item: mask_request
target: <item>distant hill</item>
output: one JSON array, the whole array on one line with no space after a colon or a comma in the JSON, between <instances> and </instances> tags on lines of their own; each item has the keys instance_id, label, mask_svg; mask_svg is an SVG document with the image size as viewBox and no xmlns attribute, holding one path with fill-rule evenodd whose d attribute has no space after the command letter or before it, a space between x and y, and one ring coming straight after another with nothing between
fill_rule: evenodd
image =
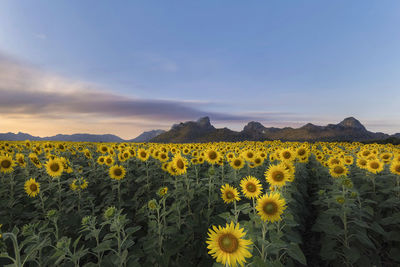
<instances>
[{"instance_id":1,"label":"distant hill","mask_svg":"<svg viewBox=\"0 0 400 267\"><path fill-rule=\"evenodd\" d=\"M42 140L43 141L62 141L85 142L126 142L126 141L117 136L109 134L102 135L88 134L77 134L67 135L59 134L54 136L48 137L41 137L33 136L29 134L19 132L17 134L9 132L10 133L0 134L0 140L17 141L31 140L36 141Z\"/></svg>"},{"instance_id":2,"label":"distant hill","mask_svg":"<svg viewBox=\"0 0 400 267\"><path fill-rule=\"evenodd\" d=\"M0 140L15 141L23 141L27 140L38 141L61 141L84 142L109 142L113 143L122 142L146 142L160 134L166 131L163 130L151 130L153 131L144 132L137 137L133 139L129 140L125 140L115 135L109 134L100 135L92 134L74 134L70 135L58 134L54 136L46 137L39 137L30 135L30 134L19 132L16 134L11 132L0 134Z\"/></svg>"},{"instance_id":3,"label":"distant hill","mask_svg":"<svg viewBox=\"0 0 400 267\"><path fill-rule=\"evenodd\" d=\"M227 128L222 128L218 129L211 125L209 117L204 117L194 121L182 122L178 124L174 124L171 129L167 131L161 130L153 130L144 132L134 139L129 140L125 140L115 135L107 134L103 135L87 134L57 135L49 137L39 137L20 132L16 134L10 132L6 133L0 134L0 140L18 141L31 140L63 141L90 142L147 142L170 143L208 142L231 141L242 141L246 140L255 141L278 140L285 141L339 141L380 142L386 142L393 143L400 139L400 132L393 135L378 132L378 133L368 131L358 120L352 117L346 118L337 124L329 124L325 126L319 126L309 123L299 128L295 128L287 127L283 128L267 127L258 122L252 121L245 126L242 131L234 131Z\"/></svg>"},{"instance_id":4,"label":"distant hill","mask_svg":"<svg viewBox=\"0 0 400 267\"><path fill-rule=\"evenodd\" d=\"M150 140L150 142L174 143L197 142L230 141L241 141L246 140L261 141L270 140L293 141L357 141L380 140L390 137L390 135L382 133L376 133L368 131L358 120L352 117L346 118L338 124L329 124L326 126L319 126L309 123L299 128L284 127L286 128L265 127L261 123L252 121L247 124L241 132L233 131L227 128L217 129L211 125L209 117L203 117L196 121L190 121L174 125L170 130Z\"/></svg>"},{"instance_id":5,"label":"distant hill","mask_svg":"<svg viewBox=\"0 0 400 267\"><path fill-rule=\"evenodd\" d=\"M159 135L165 132L165 130L157 129L159 130L153 130L144 132L137 137L133 139L129 140L129 142L147 142L151 139L154 138Z\"/></svg>"}]
</instances>

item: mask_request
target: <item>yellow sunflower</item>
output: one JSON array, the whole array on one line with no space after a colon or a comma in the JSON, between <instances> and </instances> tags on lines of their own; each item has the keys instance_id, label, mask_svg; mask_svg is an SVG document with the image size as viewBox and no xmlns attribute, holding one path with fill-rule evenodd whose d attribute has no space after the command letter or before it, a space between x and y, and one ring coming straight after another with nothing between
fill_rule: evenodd
<instances>
[{"instance_id":1,"label":"yellow sunflower","mask_svg":"<svg viewBox=\"0 0 400 267\"><path fill-rule=\"evenodd\" d=\"M286 181L293 180L293 173L291 173L281 164L277 165L272 165L264 172L267 181L270 185L274 186L278 186L280 187L285 185Z\"/></svg>"},{"instance_id":2,"label":"yellow sunflower","mask_svg":"<svg viewBox=\"0 0 400 267\"><path fill-rule=\"evenodd\" d=\"M329 169L329 171L332 177L336 178L340 177L344 177L348 175L348 168L341 164L337 164L335 165L331 165Z\"/></svg>"},{"instance_id":3,"label":"yellow sunflower","mask_svg":"<svg viewBox=\"0 0 400 267\"><path fill-rule=\"evenodd\" d=\"M237 189L233 187L228 184L226 184L221 187L221 196L225 203L230 203L234 201L240 201L240 199L239 194Z\"/></svg>"},{"instance_id":4,"label":"yellow sunflower","mask_svg":"<svg viewBox=\"0 0 400 267\"><path fill-rule=\"evenodd\" d=\"M367 169L368 171L373 173L376 174L382 171L384 166L384 165L381 161L374 159L376 160L369 160L367 163Z\"/></svg>"},{"instance_id":5,"label":"yellow sunflower","mask_svg":"<svg viewBox=\"0 0 400 267\"><path fill-rule=\"evenodd\" d=\"M50 159L46 164L46 170L48 174L54 178L57 177L61 176L61 175L64 170L64 165L62 161L60 159L56 158L57 159Z\"/></svg>"},{"instance_id":6,"label":"yellow sunflower","mask_svg":"<svg viewBox=\"0 0 400 267\"><path fill-rule=\"evenodd\" d=\"M117 165L113 165L109 170L109 174L111 179L120 180L124 178L126 173L125 168L123 166Z\"/></svg>"},{"instance_id":7,"label":"yellow sunflower","mask_svg":"<svg viewBox=\"0 0 400 267\"><path fill-rule=\"evenodd\" d=\"M97 160L97 163L101 165L105 164L105 157L103 156L99 156Z\"/></svg>"},{"instance_id":8,"label":"yellow sunflower","mask_svg":"<svg viewBox=\"0 0 400 267\"><path fill-rule=\"evenodd\" d=\"M398 161L393 161L391 164L390 169L391 173L395 174L400 175L400 162Z\"/></svg>"},{"instance_id":9,"label":"yellow sunflower","mask_svg":"<svg viewBox=\"0 0 400 267\"><path fill-rule=\"evenodd\" d=\"M281 219L281 215L286 208L286 203L279 193L275 192L268 194L266 194L257 200L257 204L256 208L261 218L264 222L267 221L271 222L280 221Z\"/></svg>"},{"instance_id":10,"label":"yellow sunflower","mask_svg":"<svg viewBox=\"0 0 400 267\"><path fill-rule=\"evenodd\" d=\"M250 199L254 198L258 198L258 197L261 193L262 189L262 185L261 185L259 180L252 176L247 176L241 180L240 185L242 189L242 192L246 198Z\"/></svg>"},{"instance_id":11,"label":"yellow sunflower","mask_svg":"<svg viewBox=\"0 0 400 267\"><path fill-rule=\"evenodd\" d=\"M366 159L362 158L358 158L356 162L357 166L362 169L366 169L368 161Z\"/></svg>"},{"instance_id":12,"label":"yellow sunflower","mask_svg":"<svg viewBox=\"0 0 400 267\"><path fill-rule=\"evenodd\" d=\"M216 164L218 161L220 157L220 155L217 150L212 149L210 149L206 151L205 156L205 160L211 164Z\"/></svg>"},{"instance_id":13,"label":"yellow sunflower","mask_svg":"<svg viewBox=\"0 0 400 267\"><path fill-rule=\"evenodd\" d=\"M150 154L144 149L142 148L138 150L137 153L137 159L138 157L141 161L145 161L149 158Z\"/></svg>"},{"instance_id":14,"label":"yellow sunflower","mask_svg":"<svg viewBox=\"0 0 400 267\"><path fill-rule=\"evenodd\" d=\"M244 161L242 157L235 157L237 158L233 158L229 163L230 165L233 169L238 170L244 167Z\"/></svg>"},{"instance_id":15,"label":"yellow sunflower","mask_svg":"<svg viewBox=\"0 0 400 267\"><path fill-rule=\"evenodd\" d=\"M13 171L14 170L13 167L15 166L15 162L13 160L11 156L5 155L0 157L0 168L1 172L5 173L9 173Z\"/></svg>"},{"instance_id":16,"label":"yellow sunflower","mask_svg":"<svg viewBox=\"0 0 400 267\"><path fill-rule=\"evenodd\" d=\"M187 169L188 162L186 158L181 156L180 154L176 154L173 159L172 162L173 167L175 170L177 175L181 175L185 173L186 173Z\"/></svg>"},{"instance_id":17,"label":"yellow sunflower","mask_svg":"<svg viewBox=\"0 0 400 267\"><path fill-rule=\"evenodd\" d=\"M207 248L211 251L208 252L217 262L222 264L225 266L233 266L242 265L246 262L246 258L252 257L252 255L249 251L249 246L252 245L252 240L243 239L245 234L239 224L235 225L232 221L229 225L228 222L225 227L218 226L220 227L212 226L213 229L209 229L208 238L206 242L208 244Z\"/></svg>"},{"instance_id":18,"label":"yellow sunflower","mask_svg":"<svg viewBox=\"0 0 400 267\"><path fill-rule=\"evenodd\" d=\"M30 197L36 197L36 195L38 195L40 191L40 185L35 179L31 178L30 179L26 181L24 185L25 191L28 195Z\"/></svg>"},{"instance_id":19,"label":"yellow sunflower","mask_svg":"<svg viewBox=\"0 0 400 267\"><path fill-rule=\"evenodd\" d=\"M291 149L286 148L288 149L283 149L279 151L279 156L280 160L285 161L293 161L296 157L296 156L295 152L291 151L293 150Z\"/></svg>"}]
</instances>

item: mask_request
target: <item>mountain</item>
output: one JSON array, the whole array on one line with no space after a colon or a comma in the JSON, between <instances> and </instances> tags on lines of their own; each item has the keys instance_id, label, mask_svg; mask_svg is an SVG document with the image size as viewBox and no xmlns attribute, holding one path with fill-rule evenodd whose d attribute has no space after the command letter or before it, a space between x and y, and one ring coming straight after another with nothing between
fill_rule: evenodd
<instances>
[{"instance_id":1,"label":"mountain","mask_svg":"<svg viewBox=\"0 0 400 267\"><path fill-rule=\"evenodd\" d=\"M16 134L9 132L10 133L0 134L0 140L15 141L23 141L27 140L40 141L62 141L85 142L127 142L117 136L109 134L102 135L88 134L77 134L67 135L59 134L54 136L48 137L41 137L33 136L29 134L19 132Z\"/></svg>"},{"instance_id":2,"label":"mountain","mask_svg":"<svg viewBox=\"0 0 400 267\"><path fill-rule=\"evenodd\" d=\"M150 140L150 142L176 143L195 142L239 141L249 140L256 141L274 140L289 141L357 141L380 140L390 137L389 135L382 133L376 133L368 131L358 120L352 117L346 118L337 124L329 124L326 126L319 126L309 123L299 128L284 127L286 128L265 127L261 123L253 121L248 123L240 132L233 131L227 128L217 129L211 125L209 117L205 117L195 121L190 121L174 125L170 130Z\"/></svg>"},{"instance_id":3,"label":"mountain","mask_svg":"<svg viewBox=\"0 0 400 267\"><path fill-rule=\"evenodd\" d=\"M159 135L165 132L164 130L159 129L157 130L153 130L144 132L135 138L128 141L131 142L147 142L151 139L154 138Z\"/></svg>"}]
</instances>

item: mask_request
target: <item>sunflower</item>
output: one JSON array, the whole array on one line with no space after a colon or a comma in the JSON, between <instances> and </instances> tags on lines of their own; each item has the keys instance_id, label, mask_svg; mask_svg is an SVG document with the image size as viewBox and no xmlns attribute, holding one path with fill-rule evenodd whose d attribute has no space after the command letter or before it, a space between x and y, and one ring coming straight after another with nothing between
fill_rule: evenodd
<instances>
[{"instance_id":1,"label":"sunflower","mask_svg":"<svg viewBox=\"0 0 400 267\"><path fill-rule=\"evenodd\" d=\"M106 154L108 151L108 147L105 145L101 145L98 147L98 151L102 154Z\"/></svg>"},{"instance_id":2,"label":"sunflower","mask_svg":"<svg viewBox=\"0 0 400 267\"><path fill-rule=\"evenodd\" d=\"M104 160L105 164L108 166L112 166L114 163L115 162L113 157L110 155L108 156L106 156Z\"/></svg>"},{"instance_id":3,"label":"sunflower","mask_svg":"<svg viewBox=\"0 0 400 267\"><path fill-rule=\"evenodd\" d=\"M15 162L13 160L11 156L5 155L7 156L1 156L0 159L0 168L1 172L5 173L9 173L13 171L14 170L13 167L15 166Z\"/></svg>"},{"instance_id":4,"label":"sunflower","mask_svg":"<svg viewBox=\"0 0 400 267\"><path fill-rule=\"evenodd\" d=\"M267 181L270 185L275 186L283 186L287 183L285 182L288 181L292 179L293 174L288 171L282 164L278 164L280 165L272 165L264 172Z\"/></svg>"},{"instance_id":5,"label":"sunflower","mask_svg":"<svg viewBox=\"0 0 400 267\"><path fill-rule=\"evenodd\" d=\"M285 204L287 203L285 201L278 192L274 192L273 193L267 194L258 199L256 208L261 218L264 222L267 221L271 222L280 221L281 219L281 215L286 208Z\"/></svg>"},{"instance_id":6,"label":"sunflower","mask_svg":"<svg viewBox=\"0 0 400 267\"><path fill-rule=\"evenodd\" d=\"M22 167L22 168L26 167L26 162L24 156L24 154L18 153L16 155L16 160L20 167Z\"/></svg>"},{"instance_id":7,"label":"sunflower","mask_svg":"<svg viewBox=\"0 0 400 267\"><path fill-rule=\"evenodd\" d=\"M31 153L30 155L29 153L29 157L32 163L38 168L42 168L42 165L40 161L35 153Z\"/></svg>"},{"instance_id":8,"label":"sunflower","mask_svg":"<svg viewBox=\"0 0 400 267\"><path fill-rule=\"evenodd\" d=\"M237 158L233 158L229 163L232 168L236 170L240 169L244 167L244 162L243 158L239 157L235 157Z\"/></svg>"},{"instance_id":9,"label":"sunflower","mask_svg":"<svg viewBox=\"0 0 400 267\"><path fill-rule=\"evenodd\" d=\"M348 170L344 165L340 164L335 164L337 165L331 165L329 169L329 171L332 177L336 178L340 177L344 177L348 175Z\"/></svg>"},{"instance_id":10,"label":"sunflower","mask_svg":"<svg viewBox=\"0 0 400 267\"><path fill-rule=\"evenodd\" d=\"M126 173L125 168L123 166L117 165L113 165L109 170L109 174L111 178L111 179L120 180L124 178Z\"/></svg>"},{"instance_id":11,"label":"sunflower","mask_svg":"<svg viewBox=\"0 0 400 267\"><path fill-rule=\"evenodd\" d=\"M216 164L218 161L220 157L220 155L217 150L212 149L210 149L206 151L205 156L205 160L211 164Z\"/></svg>"},{"instance_id":12,"label":"sunflower","mask_svg":"<svg viewBox=\"0 0 400 267\"><path fill-rule=\"evenodd\" d=\"M249 162L252 162L254 159L256 155L256 153L251 150L245 150L247 151L243 151L241 154L244 159Z\"/></svg>"},{"instance_id":13,"label":"sunflower","mask_svg":"<svg viewBox=\"0 0 400 267\"><path fill-rule=\"evenodd\" d=\"M280 160L285 161L293 161L296 157L295 153L290 149L283 149L279 151L279 156Z\"/></svg>"},{"instance_id":14,"label":"sunflower","mask_svg":"<svg viewBox=\"0 0 400 267\"><path fill-rule=\"evenodd\" d=\"M150 154L144 149L142 148L138 150L137 153L137 158L138 158L142 161L146 161L149 157Z\"/></svg>"},{"instance_id":15,"label":"sunflower","mask_svg":"<svg viewBox=\"0 0 400 267\"><path fill-rule=\"evenodd\" d=\"M61 175L64 170L64 166L63 162L59 159L55 158L57 159L50 159L46 164L46 170L48 174L54 178L57 177L61 176Z\"/></svg>"},{"instance_id":16,"label":"sunflower","mask_svg":"<svg viewBox=\"0 0 400 267\"><path fill-rule=\"evenodd\" d=\"M395 174L400 175L400 162L398 161L393 161L391 164L390 169L391 173Z\"/></svg>"},{"instance_id":17,"label":"sunflower","mask_svg":"<svg viewBox=\"0 0 400 267\"><path fill-rule=\"evenodd\" d=\"M233 187L228 184L226 184L221 187L221 196L225 203L230 203L234 201L240 201L240 199L239 194L237 189Z\"/></svg>"},{"instance_id":18,"label":"sunflower","mask_svg":"<svg viewBox=\"0 0 400 267\"><path fill-rule=\"evenodd\" d=\"M174 169L176 170L176 174L179 175L186 173L187 169L188 162L186 158L182 157L180 154L176 154L173 159L172 161Z\"/></svg>"},{"instance_id":19,"label":"sunflower","mask_svg":"<svg viewBox=\"0 0 400 267\"><path fill-rule=\"evenodd\" d=\"M368 171L373 173L376 174L382 171L383 169L384 164L380 161L375 159L376 160L369 160L367 163L367 169Z\"/></svg>"},{"instance_id":20,"label":"sunflower","mask_svg":"<svg viewBox=\"0 0 400 267\"><path fill-rule=\"evenodd\" d=\"M35 179L31 178L30 179L26 181L24 185L25 191L28 195L28 196L32 197L36 197L40 191L40 185Z\"/></svg>"},{"instance_id":21,"label":"sunflower","mask_svg":"<svg viewBox=\"0 0 400 267\"><path fill-rule=\"evenodd\" d=\"M160 152L158 156L158 158L161 162L165 162L168 161L169 158L167 153L163 152Z\"/></svg>"},{"instance_id":22,"label":"sunflower","mask_svg":"<svg viewBox=\"0 0 400 267\"><path fill-rule=\"evenodd\" d=\"M366 169L368 161L366 159L362 158L358 158L356 162L357 166L362 169Z\"/></svg>"},{"instance_id":23,"label":"sunflower","mask_svg":"<svg viewBox=\"0 0 400 267\"><path fill-rule=\"evenodd\" d=\"M97 163L101 165L105 164L105 157L103 156L99 156L97 160Z\"/></svg>"},{"instance_id":24,"label":"sunflower","mask_svg":"<svg viewBox=\"0 0 400 267\"><path fill-rule=\"evenodd\" d=\"M239 224L235 225L232 221L229 225L228 222L225 227L218 226L220 227L212 226L213 229L209 229L208 238L206 242L208 244L207 248L211 251L207 252L218 262L226 266L233 266L242 265L246 262L245 258L249 258L253 256L249 251L249 247L252 243L252 240L243 239L245 234Z\"/></svg>"},{"instance_id":25,"label":"sunflower","mask_svg":"<svg viewBox=\"0 0 400 267\"><path fill-rule=\"evenodd\" d=\"M247 176L241 180L240 185L242 189L242 191L245 197L249 199L256 198L261 194L262 189L262 185L261 185L259 180L252 176Z\"/></svg>"}]
</instances>

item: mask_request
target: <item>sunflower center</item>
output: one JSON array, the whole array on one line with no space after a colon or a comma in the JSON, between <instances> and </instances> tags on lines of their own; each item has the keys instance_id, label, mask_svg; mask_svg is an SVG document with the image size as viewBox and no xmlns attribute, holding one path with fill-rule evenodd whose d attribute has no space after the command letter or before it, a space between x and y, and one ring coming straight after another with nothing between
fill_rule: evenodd
<instances>
[{"instance_id":1,"label":"sunflower center","mask_svg":"<svg viewBox=\"0 0 400 267\"><path fill-rule=\"evenodd\" d=\"M56 172L60 169L60 167L58 163L52 163L50 166L51 171Z\"/></svg>"},{"instance_id":2,"label":"sunflower center","mask_svg":"<svg viewBox=\"0 0 400 267\"><path fill-rule=\"evenodd\" d=\"M277 208L278 208L277 204L273 202L268 202L264 205L263 210L264 212L270 215L272 215L276 213L277 212Z\"/></svg>"},{"instance_id":3,"label":"sunflower center","mask_svg":"<svg viewBox=\"0 0 400 267\"><path fill-rule=\"evenodd\" d=\"M335 166L333 170L335 172L333 173L340 174L344 173L344 168L340 166Z\"/></svg>"},{"instance_id":4,"label":"sunflower center","mask_svg":"<svg viewBox=\"0 0 400 267\"><path fill-rule=\"evenodd\" d=\"M106 162L110 164L112 161L109 157L106 161L108 161Z\"/></svg>"},{"instance_id":5,"label":"sunflower center","mask_svg":"<svg viewBox=\"0 0 400 267\"><path fill-rule=\"evenodd\" d=\"M142 151L140 154L141 157L144 158L146 157L146 152Z\"/></svg>"},{"instance_id":6,"label":"sunflower center","mask_svg":"<svg viewBox=\"0 0 400 267\"><path fill-rule=\"evenodd\" d=\"M227 253L233 253L238 249L239 245L239 243L238 238L237 238L233 235L229 233L227 234L225 234L219 238L218 242L221 250Z\"/></svg>"},{"instance_id":7,"label":"sunflower center","mask_svg":"<svg viewBox=\"0 0 400 267\"><path fill-rule=\"evenodd\" d=\"M104 152L108 151L107 150L107 147L103 147L102 150Z\"/></svg>"},{"instance_id":8,"label":"sunflower center","mask_svg":"<svg viewBox=\"0 0 400 267\"><path fill-rule=\"evenodd\" d=\"M119 168L118 168L114 170L114 174L117 176L121 176L122 174L122 170Z\"/></svg>"},{"instance_id":9,"label":"sunflower center","mask_svg":"<svg viewBox=\"0 0 400 267\"><path fill-rule=\"evenodd\" d=\"M303 156L305 154L305 150L304 149L300 149L298 152L298 155Z\"/></svg>"},{"instance_id":10,"label":"sunflower center","mask_svg":"<svg viewBox=\"0 0 400 267\"><path fill-rule=\"evenodd\" d=\"M238 166L237 167L241 165L241 160L237 159L234 161L234 166Z\"/></svg>"},{"instance_id":11,"label":"sunflower center","mask_svg":"<svg viewBox=\"0 0 400 267\"><path fill-rule=\"evenodd\" d=\"M389 155L385 155L381 157L384 159L388 159L389 157Z\"/></svg>"},{"instance_id":12,"label":"sunflower center","mask_svg":"<svg viewBox=\"0 0 400 267\"><path fill-rule=\"evenodd\" d=\"M184 164L182 160L180 159L178 160L177 161L176 166L180 169L184 169Z\"/></svg>"},{"instance_id":13,"label":"sunflower center","mask_svg":"<svg viewBox=\"0 0 400 267\"><path fill-rule=\"evenodd\" d=\"M19 158L18 161L21 165L22 164L24 163L24 159L23 158Z\"/></svg>"},{"instance_id":14,"label":"sunflower center","mask_svg":"<svg viewBox=\"0 0 400 267\"><path fill-rule=\"evenodd\" d=\"M166 157L166 155L165 154L161 154L160 158L161 156L161 159L165 159Z\"/></svg>"},{"instance_id":15,"label":"sunflower center","mask_svg":"<svg viewBox=\"0 0 400 267\"><path fill-rule=\"evenodd\" d=\"M275 171L272 175L274 181L278 181L278 182L283 180L284 178L284 174L280 171Z\"/></svg>"},{"instance_id":16,"label":"sunflower center","mask_svg":"<svg viewBox=\"0 0 400 267\"><path fill-rule=\"evenodd\" d=\"M360 163L361 166L365 166L367 163L367 161L365 160L361 160Z\"/></svg>"},{"instance_id":17,"label":"sunflower center","mask_svg":"<svg viewBox=\"0 0 400 267\"><path fill-rule=\"evenodd\" d=\"M256 158L254 162L257 164L260 164L261 163L261 159L257 158L257 160Z\"/></svg>"},{"instance_id":18,"label":"sunflower center","mask_svg":"<svg viewBox=\"0 0 400 267\"><path fill-rule=\"evenodd\" d=\"M370 165L371 168L374 169L378 169L379 168L379 164L376 162L372 162Z\"/></svg>"},{"instance_id":19,"label":"sunflower center","mask_svg":"<svg viewBox=\"0 0 400 267\"><path fill-rule=\"evenodd\" d=\"M215 160L217 157L217 153L214 151L210 151L208 154L208 155L211 160Z\"/></svg>"},{"instance_id":20,"label":"sunflower center","mask_svg":"<svg viewBox=\"0 0 400 267\"><path fill-rule=\"evenodd\" d=\"M252 183L248 183L246 187L247 191L251 192L252 193L256 191L256 186Z\"/></svg>"},{"instance_id":21,"label":"sunflower center","mask_svg":"<svg viewBox=\"0 0 400 267\"><path fill-rule=\"evenodd\" d=\"M11 165L11 161L7 159L3 160L1 163L1 167L5 168L6 169L10 167Z\"/></svg>"},{"instance_id":22,"label":"sunflower center","mask_svg":"<svg viewBox=\"0 0 400 267\"><path fill-rule=\"evenodd\" d=\"M34 183L32 183L29 188L31 188L29 189L33 192L36 192L38 188L36 184Z\"/></svg>"},{"instance_id":23,"label":"sunflower center","mask_svg":"<svg viewBox=\"0 0 400 267\"><path fill-rule=\"evenodd\" d=\"M289 159L291 157L291 153L287 151L285 151L282 155L285 159Z\"/></svg>"},{"instance_id":24,"label":"sunflower center","mask_svg":"<svg viewBox=\"0 0 400 267\"><path fill-rule=\"evenodd\" d=\"M232 192L228 191L226 194L226 198L229 199L233 199L234 198L234 194Z\"/></svg>"}]
</instances>

